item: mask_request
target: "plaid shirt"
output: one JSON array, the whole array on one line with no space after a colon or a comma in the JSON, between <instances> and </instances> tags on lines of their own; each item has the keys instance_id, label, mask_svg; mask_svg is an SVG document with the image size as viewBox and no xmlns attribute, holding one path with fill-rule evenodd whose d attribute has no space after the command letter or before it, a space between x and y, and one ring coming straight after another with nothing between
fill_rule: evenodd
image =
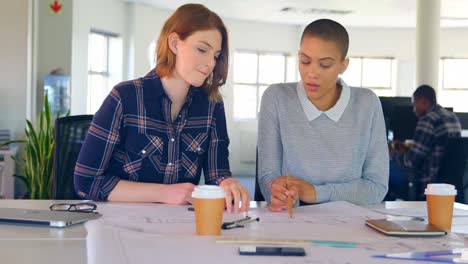
<instances>
[{"instance_id":1,"label":"plaid shirt","mask_svg":"<svg viewBox=\"0 0 468 264\"><path fill-rule=\"evenodd\" d=\"M166 184L190 182L197 185L203 168L206 184L217 185L225 179L231 177L228 158L228 137L223 103L209 102L206 94L197 88L190 88L186 101L174 123L171 117L171 101L165 93L160 79L153 70L144 77L118 84L111 92L95 115L83 145L76 164L74 178L75 190L81 197L96 200L106 200L120 179L131 181Z\"/></svg>"},{"instance_id":2,"label":"plaid shirt","mask_svg":"<svg viewBox=\"0 0 468 264\"><path fill-rule=\"evenodd\" d=\"M427 183L433 182L436 178L443 155L449 138L457 138L461 137L461 125L456 115L437 104L436 103L427 114L419 119L417 125L414 136L414 142L408 151L402 154L396 152L393 157L399 166L410 169L422 176L417 179L421 186L425 187Z\"/></svg>"}]
</instances>

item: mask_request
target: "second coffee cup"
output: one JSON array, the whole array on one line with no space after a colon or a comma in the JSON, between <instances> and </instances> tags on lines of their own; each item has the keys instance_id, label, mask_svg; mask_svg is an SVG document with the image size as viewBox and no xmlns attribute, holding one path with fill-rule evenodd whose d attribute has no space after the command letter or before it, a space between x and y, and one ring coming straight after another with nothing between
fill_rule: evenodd
<instances>
[{"instance_id":1,"label":"second coffee cup","mask_svg":"<svg viewBox=\"0 0 468 264\"><path fill-rule=\"evenodd\" d=\"M201 186L196 186L191 196L194 198L194 203L196 226L196 235L220 235L222 222L223 213L225 208L225 194L224 189L218 186L204 185L199 185Z\"/></svg>"},{"instance_id":2,"label":"second coffee cup","mask_svg":"<svg viewBox=\"0 0 468 264\"><path fill-rule=\"evenodd\" d=\"M447 232L451 230L454 203L457 192L454 185L446 184L428 184L425 190L426 200L427 200L428 220L429 224L437 227Z\"/></svg>"}]
</instances>

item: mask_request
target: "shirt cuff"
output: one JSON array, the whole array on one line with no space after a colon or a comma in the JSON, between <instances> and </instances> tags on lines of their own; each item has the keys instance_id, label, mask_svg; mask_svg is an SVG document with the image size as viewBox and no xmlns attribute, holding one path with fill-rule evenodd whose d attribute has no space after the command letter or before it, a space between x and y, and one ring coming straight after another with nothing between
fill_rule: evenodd
<instances>
[{"instance_id":1,"label":"shirt cuff","mask_svg":"<svg viewBox=\"0 0 468 264\"><path fill-rule=\"evenodd\" d=\"M314 185L315 190L316 194L316 199L315 203L320 203L329 202L330 200L331 194L331 190L329 186L325 185Z\"/></svg>"},{"instance_id":2,"label":"shirt cuff","mask_svg":"<svg viewBox=\"0 0 468 264\"><path fill-rule=\"evenodd\" d=\"M120 178L115 176L96 176L102 179L94 179L94 181L89 183L89 187L86 185L84 189L82 185L81 188L77 190L77 194L81 197L86 199L90 199L96 201L107 201L110 194L120 180ZM95 189L91 187L97 184L99 186L94 192L89 189Z\"/></svg>"},{"instance_id":3,"label":"shirt cuff","mask_svg":"<svg viewBox=\"0 0 468 264\"><path fill-rule=\"evenodd\" d=\"M261 193L263 196L268 205L270 205L271 201L270 202L271 194L271 190L270 185L273 180L270 180L266 183L261 182L259 178L259 185Z\"/></svg>"},{"instance_id":4,"label":"shirt cuff","mask_svg":"<svg viewBox=\"0 0 468 264\"><path fill-rule=\"evenodd\" d=\"M219 186L223 180L224 181L226 179L232 178L232 174L228 173L222 173L225 175L220 175L215 178L209 179L211 180L206 180L206 177L205 180L205 184L210 185L217 185Z\"/></svg>"},{"instance_id":5,"label":"shirt cuff","mask_svg":"<svg viewBox=\"0 0 468 264\"><path fill-rule=\"evenodd\" d=\"M101 186L102 193L97 195L99 197L103 199L101 200L107 201L108 199L108 197L112 191L121 179L121 178L114 176L106 176Z\"/></svg>"}]
</instances>

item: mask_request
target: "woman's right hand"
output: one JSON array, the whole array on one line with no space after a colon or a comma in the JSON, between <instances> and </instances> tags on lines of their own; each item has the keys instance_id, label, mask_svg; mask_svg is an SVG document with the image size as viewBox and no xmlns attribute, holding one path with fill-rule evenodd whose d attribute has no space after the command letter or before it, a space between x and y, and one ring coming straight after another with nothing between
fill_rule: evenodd
<instances>
[{"instance_id":1,"label":"woman's right hand","mask_svg":"<svg viewBox=\"0 0 468 264\"><path fill-rule=\"evenodd\" d=\"M269 209L272 211L277 212L288 209L288 197L292 198L295 205L298 200L308 203L316 203L316 196L315 187L311 184L308 183L297 177L290 176L289 185L288 189L287 178L289 176L280 176L271 182L270 186L271 190L270 204Z\"/></svg>"},{"instance_id":2,"label":"woman's right hand","mask_svg":"<svg viewBox=\"0 0 468 264\"><path fill-rule=\"evenodd\" d=\"M275 212L283 211L288 209L288 197L292 197L294 204L299 197L298 194L299 194L298 189L299 188L298 184L300 184L295 177L291 177L290 180L289 189L287 182L287 176L280 176L271 182L270 186L271 190L270 204L269 209Z\"/></svg>"},{"instance_id":3,"label":"woman's right hand","mask_svg":"<svg viewBox=\"0 0 468 264\"><path fill-rule=\"evenodd\" d=\"M170 204L181 205L191 204L193 199L192 197L192 193L195 187L195 185L191 183L176 183L178 184L173 184L165 185L165 189L164 194L162 197L162 203Z\"/></svg>"},{"instance_id":4,"label":"woman's right hand","mask_svg":"<svg viewBox=\"0 0 468 264\"><path fill-rule=\"evenodd\" d=\"M392 144L394 150L401 154L406 152L410 147L411 145L407 144L409 145L403 143L399 141L393 141Z\"/></svg>"}]
</instances>

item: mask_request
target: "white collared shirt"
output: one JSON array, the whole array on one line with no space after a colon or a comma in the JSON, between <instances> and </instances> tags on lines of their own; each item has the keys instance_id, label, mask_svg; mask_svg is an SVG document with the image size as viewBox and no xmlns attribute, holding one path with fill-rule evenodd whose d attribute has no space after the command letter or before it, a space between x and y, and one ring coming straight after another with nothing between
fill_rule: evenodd
<instances>
[{"instance_id":1,"label":"white collared shirt","mask_svg":"<svg viewBox=\"0 0 468 264\"><path fill-rule=\"evenodd\" d=\"M323 113L331 119L337 123L344 112L349 102L350 96L350 89L346 83L340 78L337 80L337 84L342 85L342 90L339 98L335 105L330 109L324 112L319 110L308 98L306 93L304 89L303 83L302 81L298 82L297 87L297 93L301 104L308 121L312 121L318 117Z\"/></svg>"}]
</instances>

